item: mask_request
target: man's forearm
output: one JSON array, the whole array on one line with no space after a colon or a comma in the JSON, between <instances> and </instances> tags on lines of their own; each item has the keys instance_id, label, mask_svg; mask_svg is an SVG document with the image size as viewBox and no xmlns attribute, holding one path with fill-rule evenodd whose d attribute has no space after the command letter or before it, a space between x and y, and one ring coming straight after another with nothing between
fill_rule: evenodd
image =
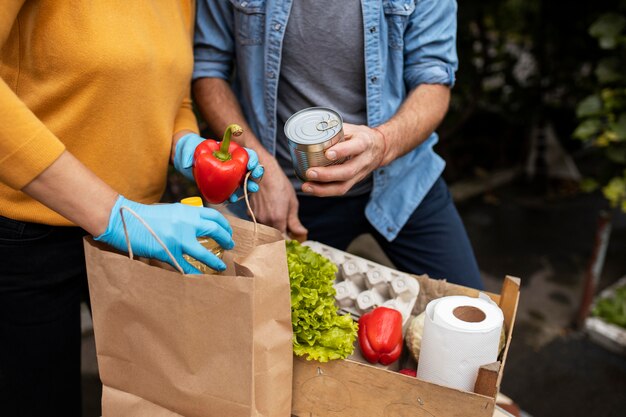
<instances>
[{"instance_id":1,"label":"man's forearm","mask_svg":"<svg viewBox=\"0 0 626 417\"><path fill-rule=\"evenodd\" d=\"M244 130L244 134L236 138L237 143L241 145L252 149L256 151L262 165L267 165L270 158L274 159L263 147L251 130L243 114L243 112L230 86L225 80L217 78L200 78L193 83L193 89L194 97L203 118L207 123L210 129L214 134L219 135L224 131L227 126L233 123L239 124Z\"/></svg>"},{"instance_id":2,"label":"man's forearm","mask_svg":"<svg viewBox=\"0 0 626 417\"><path fill-rule=\"evenodd\" d=\"M409 152L427 139L442 121L448 109L450 98L450 88L443 85L429 85L425 84L419 86L409 94L396 114L388 121L376 128L383 134L386 144L385 153L381 165L386 165Z\"/></svg>"}]
</instances>

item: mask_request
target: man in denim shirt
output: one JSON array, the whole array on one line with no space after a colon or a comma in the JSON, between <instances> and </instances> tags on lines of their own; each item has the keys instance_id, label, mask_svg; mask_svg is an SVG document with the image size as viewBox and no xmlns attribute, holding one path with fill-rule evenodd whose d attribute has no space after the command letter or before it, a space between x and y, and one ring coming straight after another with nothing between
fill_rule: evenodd
<instances>
[{"instance_id":1,"label":"man in denim shirt","mask_svg":"<svg viewBox=\"0 0 626 417\"><path fill-rule=\"evenodd\" d=\"M202 114L212 131L222 131L229 123L240 123L247 132L238 139L240 143L255 150L266 170L263 187L253 198L255 214L259 220L293 236L308 234L308 239L322 242L344 250L354 238L363 233L371 233L398 269L478 288L483 284L463 225L441 175L446 163L432 150L437 141L435 130L447 111L457 63L456 48L456 0L199 0L195 39L194 94ZM325 150L327 159L349 158L344 164L309 169L306 174L309 181L301 183L294 176L283 128L287 117L300 109L315 106L331 107L343 115L345 141ZM242 214L241 208L233 207L233 211Z\"/></svg>"}]
</instances>

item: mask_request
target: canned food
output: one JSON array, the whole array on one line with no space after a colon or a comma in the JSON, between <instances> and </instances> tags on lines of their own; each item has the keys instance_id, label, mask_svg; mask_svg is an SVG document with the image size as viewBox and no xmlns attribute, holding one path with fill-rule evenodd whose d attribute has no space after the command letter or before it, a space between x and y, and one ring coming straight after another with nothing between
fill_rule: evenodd
<instances>
[{"instance_id":1,"label":"canned food","mask_svg":"<svg viewBox=\"0 0 626 417\"><path fill-rule=\"evenodd\" d=\"M303 181L307 181L305 173L309 168L317 166L327 166L342 163L346 158L334 161L326 158L324 153L326 149L344 140L343 127L343 121L339 113L331 109L323 107L312 107L298 111L287 120L284 127L285 134L288 140L292 161L296 175Z\"/></svg>"}]
</instances>

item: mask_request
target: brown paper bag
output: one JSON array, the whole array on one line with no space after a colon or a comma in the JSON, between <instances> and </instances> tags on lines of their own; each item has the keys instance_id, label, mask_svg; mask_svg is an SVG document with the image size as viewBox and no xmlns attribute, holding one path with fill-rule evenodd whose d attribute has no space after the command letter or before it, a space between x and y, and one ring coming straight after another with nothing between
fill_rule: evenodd
<instances>
[{"instance_id":1,"label":"brown paper bag","mask_svg":"<svg viewBox=\"0 0 626 417\"><path fill-rule=\"evenodd\" d=\"M255 238L252 223L229 216L237 246L224 257L229 269L218 275L184 275L170 268L166 269L135 260L89 238L85 238L85 250L99 370L103 386L102 410L104 417L141 417L182 416L187 417L290 416L292 381L292 336L289 281L284 240L277 230L259 225Z\"/></svg>"}]
</instances>

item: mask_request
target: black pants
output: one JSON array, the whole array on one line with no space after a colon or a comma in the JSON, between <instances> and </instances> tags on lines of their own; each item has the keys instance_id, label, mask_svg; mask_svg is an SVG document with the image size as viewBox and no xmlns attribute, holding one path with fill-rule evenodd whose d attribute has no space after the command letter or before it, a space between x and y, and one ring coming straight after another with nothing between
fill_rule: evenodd
<instances>
[{"instance_id":1,"label":"black pants","mask_svg":"<svg viewBox=\"0 0 626 417\"><path fill-rule=\"evenodd\" d=\"M15 221L0 216L0 415L9 417L69 417L81 415L81 381L80 362L81 346L80 303L87 293L87 284L82 239L86 232L76 227L56 227Z\"/></svg>"},{"instance_id":2,"label":"black pants","mask_svg":"<svg viewBox=\"0 0 626 417\"><path fill-rule=\"evenodd\" d=\"M299 216L305 227L309 230L308 239L323 243L344 251L352 240L364 233L370 233L377 241L398 270L416 274L427 274L432 278L444 278L453 283L479 289L484 287L470 242L463 224L454 204L445 181L440 177L414 212L396 238L390 242L371 226L365 215L365 207L369 199L369 195L348 197L326 198L299 196Z\"/></svg>"}]
</instances>

